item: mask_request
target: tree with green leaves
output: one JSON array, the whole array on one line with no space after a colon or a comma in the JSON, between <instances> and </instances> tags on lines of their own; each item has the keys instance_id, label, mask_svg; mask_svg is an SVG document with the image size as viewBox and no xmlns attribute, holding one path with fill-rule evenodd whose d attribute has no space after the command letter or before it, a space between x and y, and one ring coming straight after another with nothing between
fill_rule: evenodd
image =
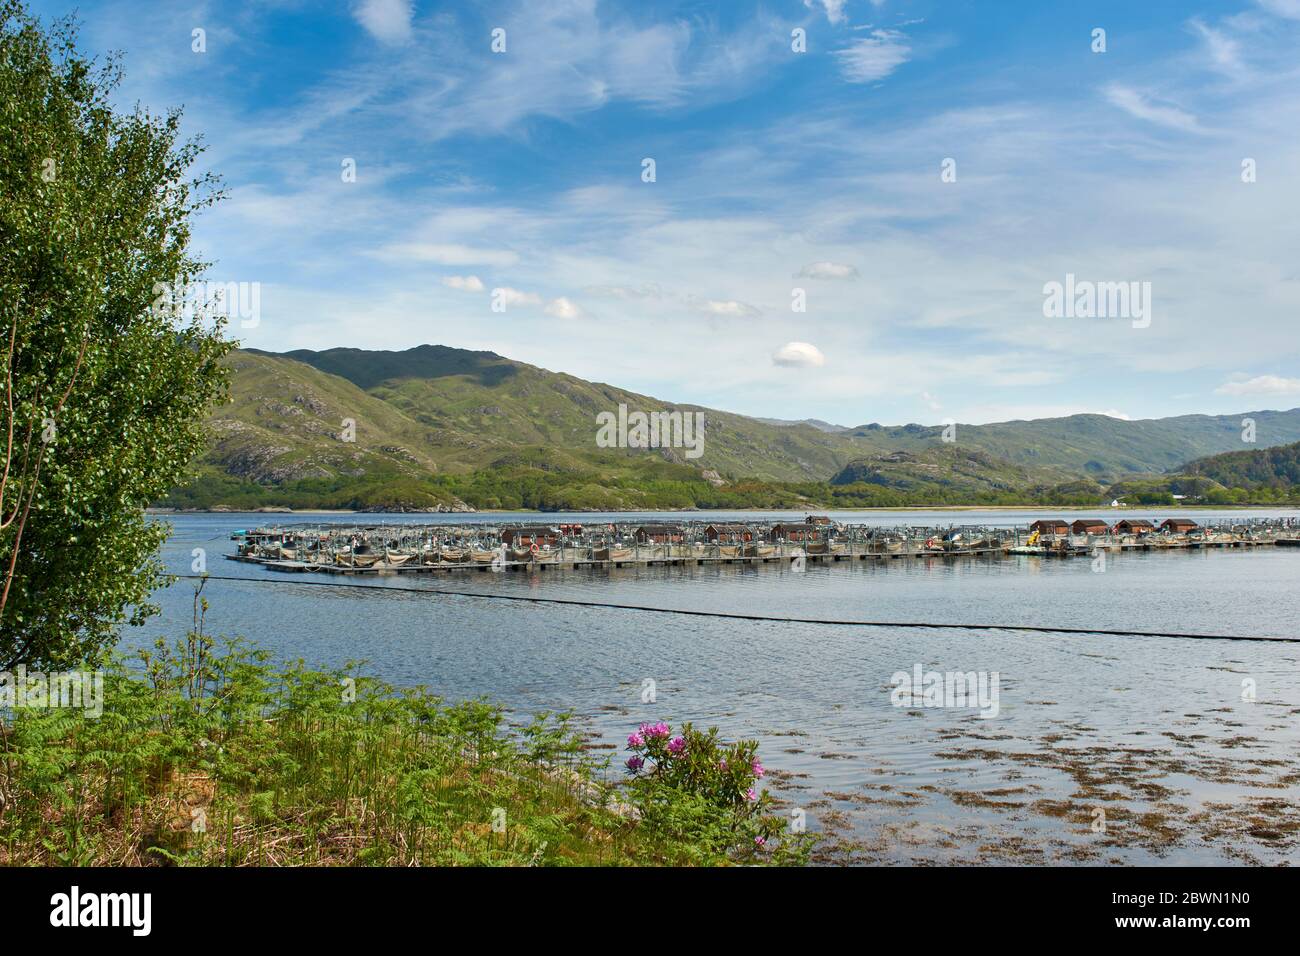
<instances>
[{"instance_id":1,"label":"tree with green leaves","mask_svg":"<svg viewBox=\"0 0 1300 956\"><path fill-rule=\"evenodd\" d=\"M215 177L193 171L203 146L181 138L179 111L160 116L116 110L110 100L122 77L117 59L87 57L78 51L75 25L70 19L45 28L16 0L0 0L0 350L7 356L0 387L0 669L67 666L92 658L115 640L121 624L139 624L154 611L148 596L165 579L158 554L169 528L148 518L143 508L175 485L204 443L204 411L227 392L227 374L219 362L233 345L223 337L223 323L202 312L167 308L206 268L189 253L191 216L221 196Z\"/></svg>"}]
</instances>

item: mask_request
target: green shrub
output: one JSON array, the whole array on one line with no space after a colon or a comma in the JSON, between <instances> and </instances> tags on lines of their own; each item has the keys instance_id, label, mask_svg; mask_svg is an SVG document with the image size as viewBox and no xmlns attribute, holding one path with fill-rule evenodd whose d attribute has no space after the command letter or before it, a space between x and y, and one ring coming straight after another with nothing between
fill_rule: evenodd
<instances>
[{"instance_id":1,"label":"green shrub","mask_svg":"<svg viewBox=\"0 0 1300 956\"><path fill-rule=\"evenodd\" d=\"M642 825L662 842L687 848L694 863L713 863L725 860L790 864L806 862L815 838L807 833L789 833L781 837L786 824L770 812L772 797L756 788L765 771L757 755L757 741L720 742L716 727L704 733L686 722L675 737L666 723L641 724L628 738L628 749L633 753L624 764L631 778L630 789Z\"/></svg>"}]
</instances>

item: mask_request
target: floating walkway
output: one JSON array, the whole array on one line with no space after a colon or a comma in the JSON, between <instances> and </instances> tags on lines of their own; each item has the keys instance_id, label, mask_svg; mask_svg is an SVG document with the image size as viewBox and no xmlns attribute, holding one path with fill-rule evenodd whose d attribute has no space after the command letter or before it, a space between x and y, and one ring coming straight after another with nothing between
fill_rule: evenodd
<instances>
[{"instance_id":1,"label":"floating walkway","mask_svg":"<svg viewBox=\"0 0 1300 956\"><path fill-rule=\"evenodd\" d=\"M1012 557L1051 558L1092 557L1108 552L1274 547L1300 547L1300 522L1295 519L1254 520L1201 527L1187 521L1165 522L1171 527L1133 532L1126 521L1101 533L1043 533L1044 521L1025 529L976 527L922 528L886 528L831 523L829 519L809 517L804 523L771 525L703 524L622 526L540 525L497 527L481 525L276 527L237 532L238 552L226 559L260 565L275 572L365 576L463 571L496 572L697 565L815 564L841 561Z\"/></svg>"}]
</instances>

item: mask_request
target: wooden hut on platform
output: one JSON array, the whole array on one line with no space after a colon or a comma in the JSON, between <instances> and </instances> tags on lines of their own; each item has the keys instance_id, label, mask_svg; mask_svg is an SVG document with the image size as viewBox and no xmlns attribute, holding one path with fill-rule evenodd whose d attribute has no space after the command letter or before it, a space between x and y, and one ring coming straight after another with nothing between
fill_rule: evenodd
<instances>
[{"instance_id":1,"label":"wooden hut on platform","mask_svg":"<svg viewBox=\"0 0 1300 956\"><path fill-rule=\"evenodd\" d=\"M637 542L642 544L651 543L657 544L674 543L681 543L684 539L683 529L677 526L662 524L648 524L638 528L635 534Z\"/></svg>"},{"instance_id":2,"label":"wooden hut on platform","mask_svg":"<svg viewBox=\"0 0 1300 956\"><path fill-rule=\"evenodd\" d=\"M1030 524L1030 530L1039 532L1042 535L1065 535L1069 533L1070 529L1069 524L1062 519L1041 519Z\"/></svg>"},{"instance_id":3,"label":"wooden hut on platform","mask_svg":"<svg viewBox=\"0 0 1300 956\"><path fill-rule=\"evenodd\" d=\"M520 548L527 548L535 544L541 547L556 547L559 542L559 532L555 528L544 526L518 526L505 528L501 531L500 538L501 542L511 547Z\"/></svg>"},{"instance_id":4,"label":"wooden hut on platform","mask_svg":"<svg viewBox=\"0 0 1300 956\"><path fill-rule=\"evenodd\" d=\"M1140 535L1150 533L1154 531L1155 527L1153 523L1145 519L1125 519L1116 523L1112 529L1115 534L1136 534Z\"/></svg>"},{"instance_id":5,"label":"wooden hut on platform","mask_svg":"<svg viewBox=\"0 0 1300 956\"><path fill-rule=\"evenodd\" d=\"M716 543L724 543L747 542L753 540L753 529L746 525L735 523L719 523L706 526L704 533L707 540Z\"/></svg>"},{"instance_id":6,"label":"wooden hut on platform","mask_svg":"<svg viewBox=\"0 0 1300 956\"><path fill-rule=\"evenodd\" d=\"M1104 535L1110 530L1107 522L1099 519L1081 519L1074 520L1070 527L1071 533L1076 534L1083 534Z\"/></svg>"},{"instance_id":7,"label":"wooden hut on platform","mask_svg":"<svg viewBox=\"0 0 1300 956\"><path fill-rule=\"evenodd\" d=\"M768 536L770 541L775 542L781 539L791 542L813 540L819 537L818 528L805 522L799 523L778 523L772 526Z\"/></svg>"}]
</instances>

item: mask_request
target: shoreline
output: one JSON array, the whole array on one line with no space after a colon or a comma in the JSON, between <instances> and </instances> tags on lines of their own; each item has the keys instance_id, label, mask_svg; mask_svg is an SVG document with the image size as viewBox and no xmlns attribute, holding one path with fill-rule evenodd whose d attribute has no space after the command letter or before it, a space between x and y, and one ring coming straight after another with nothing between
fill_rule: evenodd
<instances>
[{"instance_id":1,"label":"shoreline","mask_svg":"<svg viewBox=\"0 0 1300 956\"><path fill-rule=\"evenodd\" d=\"M543 511L534 509L477 509L473 511L405 511L383 510L264 508L245 510L231 508L185 509L147 507L144 512L151 515L219 514L365 515L394 515L411 514L430 515L559 514L606 515L629 514L677 514L749 512L777 514L802 512L806 514L823 512L846 513L964 512L969 511L1017 512L1021 511L1087 513L1214 511L1244 511L1265 509L1300 512L1300 505L1281 503L1218 505L1211 504L1165 505L1128 505L1117 508L1108 505L1092 507L1073 505L930 505L821 509L757 508L677 509L663 508L616 510Z\"/></svg>"}]
</instances>

